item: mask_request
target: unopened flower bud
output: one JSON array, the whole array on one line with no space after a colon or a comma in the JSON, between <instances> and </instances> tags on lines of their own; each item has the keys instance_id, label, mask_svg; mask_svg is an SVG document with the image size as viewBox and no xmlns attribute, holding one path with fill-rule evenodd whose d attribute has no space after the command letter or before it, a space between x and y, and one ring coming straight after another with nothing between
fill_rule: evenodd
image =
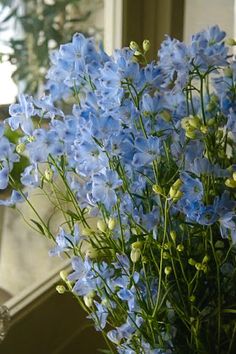
<instances>
[{"instance_id":1,"label":"unopened flower bud","mask_svg":"<svg viewBox=\"0 0 236 354\"><path fill-rule=\"evenodd\" d=\"M163 252L163 259L169 259L170 257L168 253L169 252Z\"/></svg>"},{"instance_id":2,"label":"unopened flower bud","mask_svg":"<svg viewBox=\"0 0 236 354\"><path fill-rule=\"evenodd\" d=\"M81 234L84 236L91 236L93 232L92 230L86 227L87 228L83 228L81 231Z\"/></svg>"},{"instance_id":3,"label":"unopened flower bud","mask_svg":"<svg viewBox=\"0 0 236 354\"><path fill-rule=\"evenodd\" d=\"M48 180L48 182L52 181L53 177L53 173L54 174L52 169L50 168L48 169L46 169L44 173L44 176L47 182Z\"/></svg>"},{"instance_id":4,"label":"unopened flower bud","mask_svg":"<svg viewBox=\"0 0 236 354\"><path fill-rule=\"evenodd\" d=\"M170 122L172 118L170 112L165 110L166 111L161 112L161 116L166 122Z\"/></svg>"},{"instance_id":5,"label":"unopened flower bud","mask_svg":"<svg viewBox=\"0 0 236 354\"><path fill-rule=\"evenodd\" d=\"M129 46L131 50L135 51L139 50L138 51L141 51L139 49L139 45L134 41L131 41Z\"/></svg>"},{"instance_id":6,"label":"unopened flower bud","mask_svg":"<svg viewBox=\"0 0 236 354\"><path fill-rule=\"evenodd\" d=\"M235 46L236 44L236 43L235 39L231 38L227 38L225 42L228 46Z\"/></svg>"},{"instance_id":7,"label":"unopened flower bud","mask_svg":"<svg viewBox=\"0 0 236 354\"><path fill-rule=\"evenodd\" d=\"M232 178L228 178L227 180L226 178L225 184L227 187L232 188L236 188L236 181Z\"/></svg>"},{"instance_id":8,"label":"unopened flower bud","mask_svg":"<svg viewBox=\"0 0 236 354\"><path fill-rule=\"evenodd\" d=\"M22 154L25 150L26 146L24 143L21 143L16 146L16 151L18 154Z\"/></svg>"},{"instance_id":9,"label":"unopened flower bud","mask_svg":"<svg viewBox=\"0 0 236 354\"><path fill-rule=\"evenodd\" d=\"M114 229L116 225L116 220L113 218L109 218L108 223L107 222L109 230L112 230L110 231L114 230Z\"/></svg>"},{"instance_id":10,"label":"unopened flower bud","mask_svg":"<svg viewBox=\"0 0 236 354\"><path fill-rule=\"evenodd\" d=\"M198 271L202 270L202 264L201 263L197 263L196 262L195 267Z\"/></svg>"},{"instance_id":11,"label":"unopened flower bud","mask_svg":"<svg viewBox=\"0 0 236 354\"><path fill-rule=\"evenodd\" d=\"M61 272L59 273L62 280L66 282L67 280L68 272L64 270L61 270L63 271L59 271Z\"/></svg>"},{"instance_id":12,"label":"unopened flower bud","mask_svg":"<svg viewBox=\"0 0 236 354\"><path fill-rule=\"evenodd\" d=\"M28 136L27 138L28 142L34 142L35 141L35 137L33 136Z\"/></svg>"},{"instance_id":13,"label":"unopened flower bud","mask_svg":"<svg viewBox=\"0 0 236 354\"><path fill-rule=\"evenodd\" d=\"M233 180L236 181L236 172L233 172Z\"/></svg>"},{"instance_id":14,"label":"unopened flower bud","mask_svg":"<svg viewBox=\"0 0 236 354\"><path fill-rule=\"evenodd\" d=\"M56 291L60 294L64 294L66 291L66 290L65 286L61 285L57 285L56 287Z\"/></svg>"},{"instance_id":15,"label":"unopened flower bud","mask_svg":"<svg viewBox=\"0 0 236 354\"><path fill-rule=\"evenodd\" d=\"M141 241L137 241L133 243L132 243L131 247L133 248L131 249L142 249L143 245L143 242Z\"/></svg>"},{"instance_id":16,"label":"unopened flower bud","mask_svg":"<svg viewBox=\"0 0 236 354\"><path fill-rule=\"evenodd\" d=\"M220 240L218 240L217 242L216 240L215 247L215 248L222 249L225 247L224 242Z\"/></svg>"},{"instance_id":17,"label":"unopened flower bud","mask_svg":"<svg viewBox=\"0 0 236 354\"><path fill-rule=\"evenodd\" d=\"M188 260L188 264L192 266L195 266L196 262L193 258L189 258Z\"/></svg>"},{"instance_id":18,"label":"unopened flower bud","mask_svg":"<svg viewBox=\"0 0 236 354\"><path fill-rule=\"evenodd\" d=\"M171 274L172 270L173 269L169 266L167 266L164 268L164 272L167 276Z\"/></svg>"},{"instance_id":19,"label":"unopened flower bud","mask_svg":"<svg viewBox=\"0 0 236 354\"><path fill-rule=\"evenodd\" d=\"M142 44L144 52L150 51L149 50L151 45L149 40L145 39L143 42L143 44Z\"/></svg>"},{"instance_id":20,"label":"unopened flower bud","mask_svg":"<svg viewBox=\"0 0 236 354\"><path fill-rule=\"evenodd\" d=\"M194 117L189 118L188 122L189 122L190 127L197 129L201 126L201 120L198 116L194 116Z\"/></svg>"},{"instance_id":21,"label":"unopened flower bud","mask_svg":"<svg viewBox=\"0 0 236 354\"><path fill-rule=\"evenodd\" d=\"M95 296L95 293L96 292L92 291L90 292L86 295L83 297L84 302L86 306L90 308L90 306L91 308L93 304L93 300Z\"/></svg>"},{"instance_id":22,"label":"unopened flower bud","mask_svg":"<svg viewBox=\"0 0 236 354\"><path fill-rule=\"evenodd\" d=\"M192 295L189 297L189 301L192 303L195 302L196 298L194 295Z\"/></svg>"},{"instance_id":23,"label":"unopened flower bud","mask_svg":"<svg viewBox=\"0 0 236 354\"><path fill-rule=\"evenodd\" d=\"M191 129L193 128L188 128L186 131L185 135L190 139L195 139L196 138L196 134L195 130Z\"/></svg>"},{"instance_id":24,"label":"unopened flower bud","mask_svg":"<svg viewBox=\"0 0 236 354\"><path fill-rule=\"evenodd\" d=\"M205 134L209 131L208 130L207 126L203 125L201 125L200 129L203 134Z\"/></svg>"},{"instance_id":25,"label":"unopened flower bud","mask_svg":"<svg viewBox=\"0 0 236 354\"><path fill-rule=\"evenodd\" d=\"M134 264L135 262L136 264L137 260L138 262L141 256L141 250L138 248L132 248L130 255L131 260Z\"/></svg>"},{"instance_id":26,"label":"unopened flower bud","mask_svg":"<svg viewBox=\"0 0 236 354\"><path fill-rule=\"evenodd\" d=\"M178 252L183 252L184 250L184 245L182 244L178 244L176 248Z\"/></svg>"},{"instance_id":27,"label":"unopened flower bud","mask_svg":"<svg viewBox=\"0 0 236 354\"><path fill-rule=\"evenodd\" d=\"M207 255L205 255L202 261L203 264L208 263L209 259L209 256Z\"/></svg>"},{"instance_id":28,"label":"unopened flower bud","mask_svg":"<svg viewBox=\"0 0 236 354\"><path fill-rule=\"evenodd\" d=\"M107 228L107 226L104 220L101 219L97 221L97 228L102 232L106 232Z\"/></svg>"},{"instance_id":29,"label":"unopened flower bud","mask_svg":"<svg viewBox=\"0 0 236 354\"><path fill-rule=\"evenodd\" d=\"M177 238L176 234L177 233L173 230L170 231L170 236L174 243L176 240L176 236Z\"/></svg>"},{"instance_id":30,"label":"unopened flower bud","mask_svg":"<svg viewBox=\"0 0 236 354\"><path fill-rule=\"evenodd\" d=\"M158 185L156 183L155 186L154 184L152 188L153 190L156 194L162 194L163 192L162 188Z\"/></svg>"}]
</instances>

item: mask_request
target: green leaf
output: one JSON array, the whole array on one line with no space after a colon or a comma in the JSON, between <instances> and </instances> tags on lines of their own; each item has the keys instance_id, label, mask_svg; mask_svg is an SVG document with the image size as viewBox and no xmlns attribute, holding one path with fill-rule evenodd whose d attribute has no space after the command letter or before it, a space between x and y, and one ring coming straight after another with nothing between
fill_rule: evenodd
<instances>
[{"instance_id":1,"label":"green leaf","mask_svg":"<svg viewBox=\"0 0 236 354\"><path fill-rule=\"evenodd\" d=\"M35 220L31 219L29 220L34 223L34 224L38 229L41 234L45 235L44 229L43 228L40 223Z\"/></svg>"}]
</instances>

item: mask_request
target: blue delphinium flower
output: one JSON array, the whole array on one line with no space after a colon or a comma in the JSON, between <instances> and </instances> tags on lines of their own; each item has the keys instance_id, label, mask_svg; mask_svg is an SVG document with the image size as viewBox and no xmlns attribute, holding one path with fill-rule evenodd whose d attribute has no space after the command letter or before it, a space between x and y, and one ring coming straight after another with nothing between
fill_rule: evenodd
<instances>
[{"instance_id":1,"label":"blue delphinium flower","mask_svg":"<svg viewBox=\"0 0 236 354\"><path fill-rule=\"evenodd\" d=\"M206 30L200 32L192 36L192 42L190 48L191 56L193 60L193 64L201 70L206 70L215 66L225 66L227 63L227 59L228 49L222 41L225 37L226 33L220 29L217 25L210 27Z\"/></svg>"},{"instance_id":2,"label":"blue delphinium flower","mask_svg":"<svg viewBox=\"0 0 236 354\"><path fill-rule=\"evenodd\" d=\"M7 119L7 121L10 126L13 130L17 130L20 126L24 133L28 135L32 135L34 127L32 120L32 118L35 114L32 98L23 95L19 95L19 104L14 104L10 106L9 111L11 117Z\"/></svg>"},{"instance_id":3,"label":"blue delphinium flower","mask_svg":"<svg viewBox=\"0 0 236 354\"><path fill-rule=\"evenodd\" d=\"M98 173L93 176L92 190L92 194L96 201L100 203L103 203L108 210L112 210L110 209L116 204L117 200L117 196L115 190L121 186L122 184L122 180L120 179L115 171L112 171L106 170L105 173Z\"/></svg>"}]
</instances>

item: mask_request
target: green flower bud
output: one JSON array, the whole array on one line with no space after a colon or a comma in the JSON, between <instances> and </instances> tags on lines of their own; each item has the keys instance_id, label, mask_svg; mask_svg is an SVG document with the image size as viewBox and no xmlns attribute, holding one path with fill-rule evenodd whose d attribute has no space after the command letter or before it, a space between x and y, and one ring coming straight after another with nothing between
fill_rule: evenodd
<instances>
[{"instance_id":1,"label":"green flower bud","mask_svg":"<svg viewBox=\"0 0 236 354\"><path fill-rule=\"evenodd\" d=\"M196 298L194 295L192 295L189 297L189 301L192 303L195 302Z\"/></svg>"},{"instance_id":2,"label":"green flower bud","mask_svg":"<svg viewBox=\"0 0 236 354\"><path fill-rule=\"evenodd\" d=\"M34 142L35 141L35 137L33 136L28 136L27 138L28 142Z\"/></svg>"},{"instance_id":3,"label":"green flower bud","mask_svg":"<svg viewBox=\"0 0 236 354\"><path fill-rule=\"evenodd\" d=\"M144 51L145 52L149 51L151 45L149 40L145 39L143 42L142 46Z\"/></svg>"},{"instance_id":4,"label":"green flower bud","mask_svg":"<svg viewBox=\"0 0 236 354\"><path fill-rule=\"evenodd\" d=\"M231 46L235 46L236 45L236 41L232 38L227 38L225 42L227 44L225 45Z\"/></svg>"},{"instance_id":5,"label":"green flower bud","mask_svg":"<svg viewBox=\"0 0 236 354\"><path fill-rule=\"evenodd\" d=\"M133 248L131 249L142 249L143 245L143 242L141 241L137 241L133 243L132 243L131 247Z\"/></svg>"},{"instance_id":6,"label":"green flower bud","mask_svg":"<svg viewBox=\"0 0 236 354\"><path fill-rule=\"evenodd\" d=\"M208 255L205 255L202 261L203 264L208 263L209 259L210 259Z\"/></svg>"},{"instance_id":7,"label":"green flower bud","mask_svg":"<svg viewBox=\"0 0 236 354\"><path fill-rule=\"evenodd\" d=\"M130 255L131 261L134 263L138 262L141 256L141 250L138 248L132 248Z\"/></svg>"},{"instance_id":8,"label":"green flower bud","mask_svg":"<svg viewBox=\"0 0 236 354\"><path fill-rule=\"evenodd\" d=\"M140 51L139 46L135 41L131 41L129 46L131 50L135 51L139 50L137 51Z\"/></svg>"},{"instance_id":9,"label":"green flower bud","mask_svg":"<svg viewBox=\"0 0 236 354\"><path fill-rule=\"evenodd\" d=\"M198 116L195 116L190 118L189 119L188 121L190 126L192 128L198 129L201 125L201 120Z\"/></svg>"},{"instance_id":10,"label":"green flower bud","mask_svg":"<svg viewBox=\"0 0 236 354\"><path fill-rule=\"evenodd\" d=\"M192 128L188 128L185 133L186 137L188 137L190 139L195 139L196 137L196 133Z\"/></svg>"},{"instance_id":11,"label":"green flower bud","mask_svg":"<svg viewBox=\"0 0 236 354\"><path fill-rule=\"evenodd\" d=\"M207 126L203 125L201 125L200 129L203 134L207 134L208 130Z\"/></svg>"},{"instance_id":12,"label":"green flower bud","mask_svg":"<svg viewBox=\"0 0 236 354\"><path fill-rule=\"evenodd\" d=\"M178 252L183 252L184 250L184 245L182 244L178 244L176 248Z\"/></svg>"},{"instance_id":13,"label":"green flower bud","mask_svg":"<svg viewBox=\"0 0 236 354\"><path fill-rule=\"evenodd\" d=\"M226 178L225 184L227 187L232 188L236 188L236 181L232 178L228 178L227 180Z\"/></svg>"},{"instance_id":14,"label":"green flower bud","mask_svg":"<svg viewBox=\"0 0 236 354\"><path fill-rule=\"evenodd\" d=\"M170 231L170 236L174 243L176 240L176 236L177 238L176 234L177 233L173 230Z\"/></svg>"},{"instance_id":15,"label":"green flower bud","mask_svg":"<svg viewBox=\"0 0 236 354\"><path fill-rule=\"evenodd\" d=\"M152 188L154 192L154 193L158 194L162 194L163 192L163 191L161 187L159 185L155 184L155 186L154 184Z\"/></svg>"},{"instance_id":16,"label":"green flower bud","mask_svg":"<svg viewBox=\"0 0 236 354\"><path fill-rule=\"evenodd\" d=\"M89 292L87 295L86 294L83 298L85 304L88 308L92 307L93 303L93 300L95 296L96 295L94 291Z\"/></svg>"},{"instance_id":17,"label":"green flower bud","mask_svg":"<svg viewBox=\"0 0 236 354\"><path fill-rule=\"evenodd\" d=\"M168 253L169 252L163 252L163 259L169 259L170 257Z\"/></svg>"},{"instance_id":18,"label":"green flower bud","mask_svg":"<svg viewBox=\"0 0 236 354\"><path fill-rule=\"evenodd\" d=\"M61 285L57 285L56 287L56 291L60 294L64 294L66 291L66 290L65 286Z\"/></svg>"},{"instance_id":19,"label":"green flower bud","mask_svg":"<svg viewBox=\"0 0 236 354\"><path fill-rule=\"evenodd\" d=\"M193 258L189 258L188 260L188 264L192 266L195 266L196 262Z\"/></svg>"},{"instance_id":20,"label":"green flower bud","mask_svg":"<svg viewBox=\"0 0 236 354\"><path fill-rule=\"evenodd\" d=\"M107 226L104 220L101 219L97 221L97 226L98 230L104 233L106 232L107 228Z\"/></svg>"},{"instance_id":21,"label":"green flower bud","mask_svg":"<svg viewBox=\"0 0 236 354\"><path fill-rule=\"evenodd\" d=\"M173 269L169 266L167 266L164 268L164 272L167 276L171 274L172 270Z\"/></svg>"},{"instance_id":22,"label":"green flower bud","mask_svg":"<svg viewBox=\"0 0 236 354\"><path fill-rule=\"evenodd\" d=\"M217 242L216 240L215 247L215 248L222 249L225 247L224 242L220 240L218 240Z\"/></svg>"},{"instance_id":23,"label":"green flower bud","mask_svg":"<svg viewBox=\"0 0 236 354\"><path fill-rule=\"evenodd\" d=\"M52 181L53 177L53 173L54 174L52 169L50 168L49 168L45 170L44 175L45 180L49 182Z\"/></svg>"},{"instance_id":24,"label":"green flower bud","mask_svg":"<svg viewBox=\"0 0 236 354\"><path fill-rule=\"evenodd\" d=\"M62 270L62 272L61 270L59 274L61 278L65 283L67 280L68 272L64 270Z\"/></svg>"},{"instance_id":25,"label":"green flower bud","mask_svg":"<svg viewBox=\"0 0 236 354\"><path fill-rule=\"evenodd\" d=\"M196 262L195 267L198 271L203 270L203 267L201 263L197 263Z\"/></svg>"},{"instance_id":26,"label":"green flower bud","mask_svg":"<svg viewBox=\"0 0 236 354\"><path fill-rule=\"evenodd\" d=\"M109 218L108 223L107 222L109 230L112 230L110 231L114 230L114 229L116 225L116 220L113 218Z\"/></svg>"},{"instance_id":27,"label":"green flower bud","mask_svg":"<svg viewBox=\"0 0 236 354\"><path fill-rule=\"evenodd\" d=\"M26 146L24 143L21 143L16 146L16 151L18 154L22 154L25 150Z\"/></svg>"}]
</instances>

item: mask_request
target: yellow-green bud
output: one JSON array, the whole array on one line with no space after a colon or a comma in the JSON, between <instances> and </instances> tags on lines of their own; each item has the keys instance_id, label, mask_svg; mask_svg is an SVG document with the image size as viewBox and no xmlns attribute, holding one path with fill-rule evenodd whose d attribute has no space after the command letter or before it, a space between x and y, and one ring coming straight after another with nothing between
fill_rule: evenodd
<instances>
[{"instance_id":1,"label":"yellow-green bud","mask_svg":"<svg viewBox=\"0 0 236 354\"><path fill-rule=\"evenodd\" d=\"M67 280L68 272L64 270L61 270L63 271L59 271L61 272L59 273L62 280L66 282Z\"/></svg>"},{"instance_id":2,"label":"yellow-green bud","mask_svg":"<svg viewBox=\"0 0 236 354\"><path fill-rule=\"evenodd\" d=\"M233 172L233 180L236 181L236 172Z\"/></svg>"},{"instance_id":3,"label":"yellow-green bud","mask_svg":"<svg viewBox=\"0 0 236 354\"><path fill-rule=\"evenodd\" d=\"M143 242L141 241L137 241L133 243L132 243L131 247L133 248L131 249L142 249L143 245Z\"/></svg>"},{"instance_id":4,"label":"yellow-green bud","mask_svg":"<svg viewBox=\"0 0 236 354\"><path fill-rule=\"evenodd\" d=\"M96 292L92 291L90 292L86 295L83 297L84 302L86 306L90 308L90 306L91 308L93 304L93 300L95 296L95 293Z\"/></svg>"},{"instance_id":5,"label":"yellow-green bud","mask_svg":"<svg viewBox=\"0 0 236 354\"><path fill-rule=\"evenodd\" d=\"M214 125L216 121L215 118L210 118L207 122L208 127L209 126L213 126Z\"/></svg>"},{"instance_id":6,"label":"yellow-green bud","mask_svg":"<svg viewBox=\"0 0 236 354\"><path fill-rule=\"evenodd\" d=\"M184 250L184 245L182 244L178 244L176 248L178 252L183 252Z\"/></svg>"},{"instance_id":7,"label":"yellow-green bud","mask_svg":"<svg viewBox=\"0 0 236 354\"><path fill-rule=\"evenodd\" d=\"M107 226L104 220L101 219L97 221L97 226L98 230L102 232L106 232L107 228Z\"/></svg>"},{"instance_id":8,"label":"yellow-green bud","mask_svg":"<svg viewBox=\"0 0 236 354\"><path fill-rule=\"evenodd\" d=\"M189 258L188 261L189 265L194 266L195 266L196 262L193 258Z\"/></svg>"},{"instance_id":9,"label":"yellow-green bud","mask_svg":"<svg viewBox=\"0 0 236 354\"><path fill-rule=\"evenodd\" d=\"M218 240L217 242L216 240L215 247L215 248L222 249L225 247L224 242L220 240Z\"/></svg>"},{"instance_id":10,"label":"yellow-green bud","mask_svg":"<svg viewBox=\"0 0 236 354\"><path fill-rule=\"evenodd\" d=\"M209 256L207 255L205 255L202 261L203 264L208 263L209 259Z\"/></svg>"},{"instance_id":11,"label":"yellow-green bud","mask_svg":"<svg viewBox=\"0 0 236 354\"><path fill-rule=\"evenodd\" d=\"M156 194L162 194L163 192L162 188L158 185L156 183L155 186L154 184L152 188L153 190Z\"/></svg>"},{"instance_id":12,"label":"yellow-green bud","mask_svg":"<svg viewBox=\"0 0 236 354\"><path fill-rule=\"evenodd\" d=\"M109 230L114 230L114 229L116 225L116 220L113 218L109 218L108 223L107 222Z\"/></svg>"},{"instance_id":13,"label":"yellow-green bud","mask_svg":"<svg viewBox=\"0 0 236 354\"><path fill-rule=\"evenodd\" d=\"M88 249L87 249L85 253L85 255L91 259L94 259L98 257L98 251L96 249L92 248Z\"/></svg>"},{"instance_id":14,"label":"yellow-green bud","mask_svg":"<svg viewBox=\"0 0 236 354\"><path fill-rule=\"evenodd\" d=\"M189 297L189 301L192 303L195 302L196 298L194 295L192 295Z\"/></svg>"},{"instance_id":15,"label":"yellow-green bud","mask_svg":"<svg viewBox=\"0 0 236 354\"><path fill-rule=\"evenodd\" d=\"M171 275L172 270L173 269L169 266L166 266L164 269L164 273L168 276L170 273Z\"/></svg>"},{"instance_id":16,"label":"yellow-green bud","mask_svg":"<svg viewBox=\"0 0 236 354\"><path fill-rule=\"evenodd\" d=\"M169 250L171 246L169 243L164 243L163 247L165 250Z\"/></svg>"},{"instance_id":17,"label":"yellow-green bud","mask_svg":"<svg viewBox=\"0 0 236 354\"><path fill-rule=\"evenodd\" d=\"M201 263L197 263L196 262L195 267L198 271L203 270L203 267Z\"/></svg>"},{"instance_id":18,"label":"yellow-green bud","mask_svg":"<svg viewBox=\"0 0 236 354\"><path fill-rule=\"evenodd\" d=\"M173 230L170 231L170 236L174 243L176 240L176 236L177 238L176 234L177 233Z\"/></svg>"},{"instance_id":19,"label":"yellow-green bud","mask_svg":"<svg viewBox=\"0 0 236 354\"><path fill-rule=\"evenodd\" d=\"M196 134L194 130L192 128L188 128L185 133L186 137L188 137L190 139L195 139L196 138Z\"/></svg>"},{"instance_id":20,"label":"yellow-green bud","mask_svg":"<svg viewBox=\"0 0 236 354\"><path fill-rule=\"evenodd\" d=\"M56 287L56 291L60 294L64 294L66 291L66 290L65 286L61 285L57 285Z\"/></svg>"},{"instance_id":21,"label":"yellow-green bud","mask_svg":"<svg viewBox=\"0 0 236 354\"><path fill-rule=\"evenodd\" d=\"M138 262L141 256L141 252L140 248L132 248L130 255L131 261L134 263Z\"/></svg>"},{"instance_id":22,"label":"yellow-green bud","mask_svg":"<svg viewBox=\"0 0 236 354\"><path fill-rule=\"evenodd\" d=\"M131 231L133 235L138 235L138 233L136 229L137 228L131 228Z\"/></svg>"},{"instance_id":23,"label":"yellow-green bud","mask_svg":"<svg viewBox=\"0 0 236 354\"><path fill-rule=\"evenodd\" d=\"M200 129L203 134L205 134L209 131L208 130L207 126L203 125L201 125Z\"/></svg>"},{"instance_id":24,"label":"yellow-green bud","mask_svg":"<svg viewBox=\"0 0 236 354\"><path fill-rule=\"evenodd\" d=\"M18 154L22 154L25 150L26 146L24 143L21 143L16 146L16 151Z\"/></svg>"},{"instance_id":25,"label":"yellow-green bud","mask_svg":"<svg viewBox=\"0 0 236 354\"><path fill-rule=\"evenodd\" d=\"M221 249L217 249L215 253L216 253L217 258L220 259L222 258L224 254Z\"/></svg>"},{"instance_id":26,"label":"yellow-green bud","mask_svg":"<svg viewBox=\"0 0 236 354\"><path fill-rule=\"evenodd\" d=\"M53 174L54 174L52 169L48 168L50 169L46 169L44 173L44 178L45 176L46 181L50 182L53 178Z\"/></svg>"},{"instance_id":27,"label":"yellow-green bud","mask_svg":"<svg viewBox=\"0 0 236 354\"><path fill-rule=\"evenodd\" d=\"M131 50L135 51L139 50L137 51L140 51L139 46L135 41L131 41L129 46Z\"/></svg>"},{"instance_id":28,"label":"yellow-green bud","mask_svg":"<svg viewBox=\"0 0 236 354\"><path fill-rule=\"evenodd\" d=\"M93 232L91 229L87 228L83 228L81 231L81 234L84 236L91 236Z\"/></svg>"},{"instance_id":29,"label":"yellow-green bud","mask_svg":"<svg viewBox=\"0 0 236 354\"><path fill-rule=\"evenodd\" d=\"M30 142L34 142L35 141L35 137L33 136L28 136L27 140Z\"/></svg>"},{"instance_id":30,"label":"yellow-green bud","mask_svg":"<svg viewBox=\"0 0 236 354\"><path fill-rule=\"evenodd\" d=\"M230 188L236 188L236 182L233 178L229 178L225 181L225 185Z\"/></svg>"},{"instance_id":31,"label":"yellow-green bud","mask_svg":"<svg viewBox=\"0 0 236 354\"><path fill-rule=\"evenodd\" d=\"M144 52L150 51L149 50L151 45L149 40L145 39L143 42L143 44L142 44Z\"/></svg>"},{"instance_id":32,"label":"yellow-green bud","mask_svg":"<svg viewBox=\"0 0 236 354\"><path fill-rule=\"evenodd\" d=\"M167 252L163 252L163 259L168 259L170 257L168 253Z\"/></svg>"},{"instance_id":33,"label":"yellow-green bud","mask_svg":"<svg viewBox=\"0 0 236 354\"><path fill-rule=\"evenodd\" d=\"M208 266L205 264L203 264L202 267L202 271L205 273L207 273L208 269Z\"/></svg>"},{"instance_id":34,"label":"yellow-green bud","mask_svg":"<svg viewBox=\"0 0 236 354\"><path fill-rule=\"evenodd\" d=\"M236 45L236 41L232 38L227 38L225 42L227 45L231 46L235 46Z\"/></svg>"},{"instance_id":35,"label":"yellow-green bud","mask_svg":"<svg viewBox=\"0 0 236 354\"><path fill-rule=\"evenodd\" d=\"M201 126L201 119L197 116L196 116L189 118L189 122L188 120L190 127L197 129Z\"/></svg>"}]
</instances>

